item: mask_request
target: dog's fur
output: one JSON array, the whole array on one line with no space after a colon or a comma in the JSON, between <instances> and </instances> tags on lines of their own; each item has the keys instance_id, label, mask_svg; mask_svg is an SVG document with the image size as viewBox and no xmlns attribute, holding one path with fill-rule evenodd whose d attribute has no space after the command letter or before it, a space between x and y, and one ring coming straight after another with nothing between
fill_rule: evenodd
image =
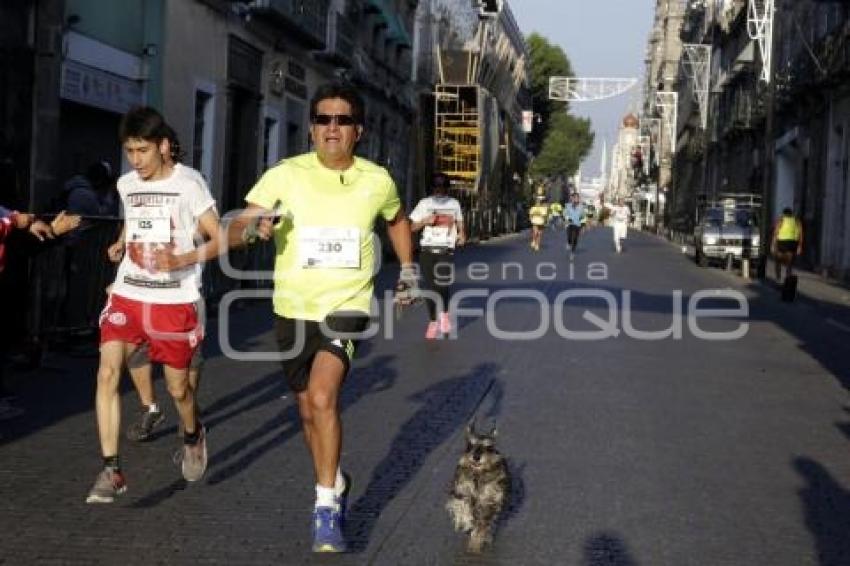
<instances>
[{"instance_id":1,"label":"dog's fur","mask_svg":"<svg viewBox=\"0 0 850 566\"><path fill-rule=\"evenodd\" d=\"M474 421L468 425L466 432L466 448L458 463L450 490L450 496L446 506L454 525L455 530L470 533L467 550L473 553L480 553L485 546L492 543L495 527L501 512L508 500L510 493L510 479L507 461L495 448L495 439L497 432L495 428L486 434L475 431Z\"/></svg>"}]
</instances>

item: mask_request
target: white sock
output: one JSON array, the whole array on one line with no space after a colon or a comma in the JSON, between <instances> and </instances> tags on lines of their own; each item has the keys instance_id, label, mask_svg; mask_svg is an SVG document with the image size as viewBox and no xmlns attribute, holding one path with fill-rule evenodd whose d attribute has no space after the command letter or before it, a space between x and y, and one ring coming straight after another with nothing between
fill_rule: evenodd
<instances>
[{"instance_id":1,"label":"white sock","mask_svg":"<svg viewBox=\"0 0 850 566\"><path fill-rule=\"evenodd\" d=\"M337 467L334 490L336 496L341 496L346 488L346 483L341 471L341 467Z\"/></svg>"},{"instance_id":2,"label":"white sock","mask_svg":"<svg viewBox=\"0 0 850 566\"><path fill-rule=\"evenodd\" d=\"M335 496L335 492L334 488L329 488L316 484L316 499L315 506L316 508L323 507L327 507L336 508Z\"/></svg>"},{"instance_id":3,"label":"white sock","mask_svg":"<svg viewBox=\"0 0 850 566\"><path fill-rule=\"evenodd\" d=\"M150 413L154 413L159 412L159 408L157 403L155 402L148 406L148 412Z\"/></svg>"}]
</instances>

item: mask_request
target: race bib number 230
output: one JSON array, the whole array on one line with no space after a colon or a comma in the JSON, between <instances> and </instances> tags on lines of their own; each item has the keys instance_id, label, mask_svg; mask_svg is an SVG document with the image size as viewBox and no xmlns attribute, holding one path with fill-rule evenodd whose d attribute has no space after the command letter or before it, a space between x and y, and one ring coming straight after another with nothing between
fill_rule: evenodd
<instances>
[{"instance_id":1,"label":"race bib number 230","mask_svg":"<svg viewBox=\"0 0 850 566\"><path fill-rule=\"evenodd\" d=\"M301 227L298 232L299 254L299 264L305 268L352 268L356 269L360 267L360 229L356 227Z\"/></svg>"}]
</instances>

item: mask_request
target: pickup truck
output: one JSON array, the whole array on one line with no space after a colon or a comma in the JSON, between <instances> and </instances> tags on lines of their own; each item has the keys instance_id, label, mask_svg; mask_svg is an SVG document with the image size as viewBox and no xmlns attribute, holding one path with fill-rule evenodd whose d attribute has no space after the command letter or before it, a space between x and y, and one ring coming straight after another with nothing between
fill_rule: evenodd
<instances>
[{"instance_id":1,"label":"pickup truck","mask_svg":"<svg viewBox=\"0 0 850 566\"><path fill-rule=\"evenodd\" d=\"M698 214L698 219L694 234L695 260L699 266L707 266L712 263L721 263L729 267L745 258L755 263L759 258L760 238L758 223L760 209L751 202L743 205L732 199L723 199L717 203L707 203Z\"/></svg>"}]
</instances>

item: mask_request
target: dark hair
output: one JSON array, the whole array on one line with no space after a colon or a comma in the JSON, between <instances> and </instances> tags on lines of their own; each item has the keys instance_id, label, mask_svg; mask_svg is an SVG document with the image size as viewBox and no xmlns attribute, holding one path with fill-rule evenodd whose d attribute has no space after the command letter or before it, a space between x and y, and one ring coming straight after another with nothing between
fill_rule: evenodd
<instances>
[{"instance_id":1,"label":"dark hair","mask_svg":"<svg viewBox=\"0 0 850 566\"><path fill-rule=\"evenodd\" d=\"M333 82L320 86L314 94L310 102L310 120L313 121L318 112L317 109L319 103L324 100L336 98L342 99L350 105L353 117L357 125L362 125L364 122L364 103L362 98L356 89L352 86L346 83Z\"/></svg>"},{"instance_id":2,"label":"dark hair","mask_svg":"<svg viewBox=\"0 0 850 566\"><path fill-rule=\"evenodd\" d=\"M131 138L138 138L148 141L159 142L164 139L168 138L170 128L166 123L162 115L154 109L150 107L136 107L127 112L123 117L119 129L119 139L122 144Z\"/></svg>"},{"instance_id":3,"label":"dark hair","mask_svg":"<svg viewBox=\"0 0 850 566\"><path fill-rule=\"evenodd\" d=\"M448 177L444 174L439 172L433 174L432 179L432 188L450 188L450 181Z\"/></svg>"},{"instance_id":4,"label":"dark hair","mask_svg":"<svg viewBox=\"0 0 850 566\"><path fill-rule=\"evenodd\" d=\"M170 146L170 154L171 160L175 163L182 163L183 159L185 155L176 132L171 126L166 124L165 126L166 132L165 138L169 140Z\"/></svg>"},{"instance_id":5,"label":"dark hair","mask_svg":"<svg viewBox=\"0 0 850 566\"><path fill-rule=\"evenodd\" d=\"M793 212L791 208L787 207L783 209L783 215L790 216L794 213Z\"/></svg>"}]
</instances>

